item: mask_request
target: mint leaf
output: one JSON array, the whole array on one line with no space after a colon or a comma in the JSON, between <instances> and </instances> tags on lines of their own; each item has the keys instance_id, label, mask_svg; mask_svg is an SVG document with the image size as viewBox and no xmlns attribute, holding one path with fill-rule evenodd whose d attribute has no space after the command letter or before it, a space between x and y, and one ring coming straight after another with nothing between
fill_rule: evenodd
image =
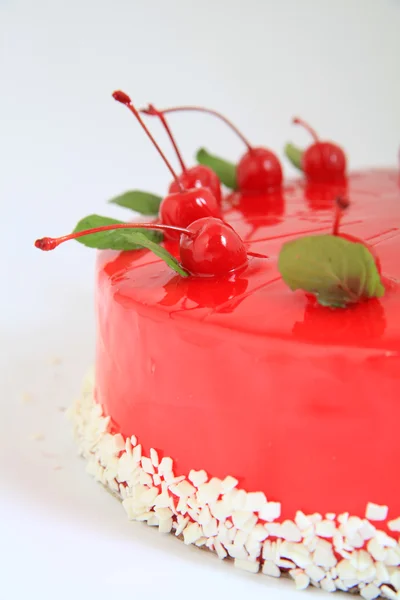
<instances>
[{"instance_id":1,"label":"mint leaf","mask_svg":"<svg viewBox=\"0 0 400 600\"><path fill-rule=\"evenodd\" d=\"M303 151L291 143L287 143L284 150L286 156L289 160L293 166L302 171L302 159Z\"/></svg>"},{"instance_id":2,"label":"mint leaf","mask_svg":"<svg viewBox=\"0 0 400 600\"><path fill-rule=\"evenodd\" d=\"M142 233L137 233L136 238L137 243L141 246L146 248L150 250L159 257L170 267L180 275L183 277L189 276L189 274L181 265L173 255L169 253L166 249L150 239Z\"/></svg>"},{"instance_id":3,"label":"mint leaf","mask_svg":"<svg viewBox=\"0 0 400 600\"><path fill-rule=\"evenodd\" d=\"M140 229L117 229L91 234L75 240L88 247L100 249L125 250L134 250L143 248L143 244L139 244L136 240L138 233L155 243L162 240L162 232ZM79 221L74 230L76 232L108 225L124 223L123 221L101 216L96 214L92 214Z\"/></svg>"},{"instance_id":4,"label":"mint leaf","mask_svg":"<svg viewBox=\"0 0 400 600\"><path fill-rule=\"evenodd\" d=\"M145 229L136 228L132 229L116 229L87 235L76 240L90 248L120 250L134 250L146 248L151 251L159 257L170 267L176 272L183 277L187 277L189 274L169 252L157 243L163 238L159 231L153 231ZM73 231L76 232L108 225L114 225L124 223L118 220L94 214L81 219Z\"/></svg>"},{"instance_id":5,"label":"mint leaf","mask_svg":"<svg viewBox=\"0 0 400 600\"><path fill-rule=\"evenodd\" d=\"M237 189L236 166L232 163L213 155L209 154L208 151L203 148L197 151L196 158L198 162L211 168L216 174L222 183L227 187L231 189Z\"/></svg>"},{"instance_id":6,"label":"mint leaf","mask_svg":"<svg viewBox=\"0 0 400 600\"><path fill-rule=\"evenodd\" d=\"M137 190L133 190L113 198L109 202L129 209L145 215L157 215L162 198L161 197L150 193Z\"/></svg>"},{"instance_id":7,"label":"mint leaf","mask_svg":"<svg viewBox=\"0 0 400 600\"><path fill-rule=\"evenodd\" d=\"M278 258L278 268L284 281L292 290L301 289L307 292L315 294L319 303L324 306L339 307L343 308L364 299L383 296L385 291L372 254L362 243L352 242L335 235L319 235L315 236L307 236L288 242L283 245Z\"/></svg>"}]
</instances>

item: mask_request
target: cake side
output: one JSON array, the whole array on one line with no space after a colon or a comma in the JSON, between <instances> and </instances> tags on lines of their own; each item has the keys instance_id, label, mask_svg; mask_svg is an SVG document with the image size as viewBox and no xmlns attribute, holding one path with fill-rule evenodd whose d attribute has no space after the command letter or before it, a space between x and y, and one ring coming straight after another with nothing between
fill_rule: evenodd
<instances>
[{"instance_id":1,"label":"cake side","mask_svg":"<svg viewBox=\"0 0 400 600\"><path fill-rule=\"evenodd\" d=\"M314 513L310 515L298 510L293 519L281 520L281 503L268 501L264 493L248 493L239 487L237 478L227 475L223 480L209 477L204 469L192 470L186 476L175 476L173 460L167 456L162 456L153 448L145 454L137 437L133 435L125 439L120 433L111 433L110 417L104 416L102 408L94 399L94 379L91 373L86 380L82 396L75 404L70 412L80 453L88 460L87 471L120 499L130 520L143 521L149 525L158 527L161 533L173 533L186 543L208 548L216 553L220 559L233 558L237 567L253 573L261 572L267 576L277 577L286 572L293 578L298 589L304 589L310 585L332 592L338 590L358 592L367 600L382 596L394 600L400 598L400 517L387 522L389 535L381 527L388 514L387 507L371 503L366 505L366 517L362 518L344 513L339 515Z\"/></svg>"},{"instance_id":2,"label":"cake side","mask_svg":"<svg viewBox=\"0 0 400 600\"><path fill-rule=\"evenodd\" d=\"M300 589L312 584L328 591L343 590L358 591L368 600L381 596L400 598L400 500L396 475L400 458L398 439L400 372L400 235L400 190L394 171L356 173L347 180L350 205L342 224L344 231L368 242L379 254L386 295L339 310L325 308L303 293L292 293L283 282L275 264L277 256L285 240L331 231L333 196L318 205L316 189L299 182L287 186L268 212L235 194L224 205L224 218L234 226L251 251L269 255L269 259L251 257L245 270L215 279L178 276L150 252L100 252L97 266L97 306L98 332L95 383L89 381L83 398L74 407L73 418L82 453L89 461L89 471L121 499L130 519L143 521L179 536L186 542L213 549L220 558L232 557L239 568L274 576L288 571ZM164 245L177 256L177 243L165 241Z\"/></svg>"}]
</instances>

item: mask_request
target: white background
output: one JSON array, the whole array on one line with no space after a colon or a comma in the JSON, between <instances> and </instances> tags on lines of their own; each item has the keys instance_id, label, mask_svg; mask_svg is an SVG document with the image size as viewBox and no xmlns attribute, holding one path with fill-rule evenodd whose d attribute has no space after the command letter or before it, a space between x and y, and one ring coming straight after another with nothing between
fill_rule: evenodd
<instances>
[{"instance_id":1,"label":"white background","mask_svg":"<svg viewBox=\"0 0 400 600\"><path fill-rule=\"evenodd\" d=\"M61 410L79 390L80 381L93 356L94 328L92 301L94 253L74 243L44 256L32 247L36 236L66 234L83 215L95 212L117 216L125 214L104 204L109 197L133 187L163 193L170 177L130 114L110 97L116 87L126 90L138 105L203 104L226 112L254 143L269 146L280 154L287 139L306 145L307 135L289 124L294 113L308 119L322 136L339 141L347 151L351 167L397 164L400 135L400 0L171 0L0 0L0 201L1 205L0 268L1 401L0 426L0 598L83 598L99 597L194 598L213 597L292 598L291 586L238 572L206 553L190 549L139 524L129 524L115 500L102 491L84 474L84 465L76 459L68 425ZM236 161L243 150L240 142L220 123L204 115L175 115L171 123L189 164L199 145ZM151 121L152 128L169 152L159 124ZM37 434L44 434L42 442L30 439ZM285 174L292 174L285 161Z\"/></svg>"}]
</instances>

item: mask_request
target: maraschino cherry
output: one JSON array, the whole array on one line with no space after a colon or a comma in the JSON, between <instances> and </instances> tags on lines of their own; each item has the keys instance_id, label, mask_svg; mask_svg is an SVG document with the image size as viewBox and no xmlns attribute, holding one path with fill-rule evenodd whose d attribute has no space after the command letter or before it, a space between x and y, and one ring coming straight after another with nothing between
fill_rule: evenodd
<instances>
[{"instance_id":1,"label":"maraschino cherry","mask_svg":"<svg viewBox=\"0 0 400 600\"><path fill-rule=\"evenodd\" d=\"M345 210L350 206L350 202L347 198L338 196L336 199L335 204L335 213L333 226L332 230L332 234L340 237L351 242L358 243L364 245L372 255L374 259L378 273L381 274L381 266L380 259L375 250L372 246L363 240L354 236L350 234L340 232L340 226L343 215Z\"/></svg>"},{"instance_id":2,"label":"maraschino cherry","mask_svg":"<svg viewBox=\"0 0 400 600\"><path fill-rule=\"evenodd\" d=\"M167 121L163 113L159 111L151 104L147 105L149 106L139 111L150 116L157 116L160 120L165 129L168 136L173 146L182 170L182 173L178 176L178 180L185 189L190 188L197 188L201 187L209 189L215 197L219 204L221 201L221 185L218 177L213 170L205 165L198 165L188 168L186 166L181 153ZM177 182L174 178L169 187L169 192L179 192L180 190Z\"/></svg>"},{"instance_id":3,"label":"maraschino cherry","mask_svg":"<svg viewBox=\"0 0 400 600\"><path fill-rule=\"evenodd\" d=\"M165 109L159 112L163 114L182 111L195 111L204 112L216 116L227 124L243 142L247 146L248 150L242 157L236 167L236 173L238 188L241 191L249 193L260 193L275 190L281 186L283 177L281 165L278 158L271 150L260 147L253 147L242 133L237 128L234 124L223 115L215 110L194 106L179 106Z\"/></svg>"},{"instance_id":4,"label":"maraschino cherry","mask_svg":"<svg viewBox=\"0 0 400 600\"><path fill-rule=\"evenodd\" d=\"M320 140L314 129L309 126L306 122L295 116L293 123L303 126L311 135L315 142L305 150L301 158L302 169L308 180L317 183L335 183L343 181L346 175L346 157L342 149L334 143Z\"/></svg>"},{"instance_id":5,"label":"maraschino cherry","mask_svg":"<svg viewBox=\"0 0 400 600\"><path fill-rule=\"evenodd\" d=\"M180 245L179 249L181 262L184 269L193 275L218 277L235 272L247 266L248 262L248 256L262 256L251 252L247 253L244 243L240 237L231 226L219 219L210 217L195 220L186 228L153 223L132 223L114 224L72 233L58 238L52 238L46 237L36 240L35 246L44 251L52 250L66 241L101 232L119 229L130 229L134 228L160 230L167 232L173 232L180 237Z\"/></svg>"},{"instance_id":6,"label":"maraschino cherry","mask_svg":"<svg viewBox=\"0 0 400 600\"><path fill-rule=\"evenodd\" d=\"M220 207L215 197L210 190L204 187L191 188L187 189L180 180L158 144L148 129L128 95L121 91L115 91L113 94L114 99L127 107L136 118L155 147L175 180L178 191L170 194L165 197L160 204L159 215L161 221L166 225L181 227L185 227L197 219L208 216L216 217L220 217ZM179 235L173 228L165 230L165 235L171 239L179 239Z\"/></svg>"},{"instance_id":7,"label":"maraschino cherry","mask_svg":"<svg viewBox=\"0 0 400 600\"><path fill-rule=\"evenodd\" d=\"M180 242L180 257L183 265L190 273L200 275L223 275L237 270L246 266L248 261L246 249L244 244L240 237L231 226L218 219L212 218L202 218L190 224L187 228L192 235L188 236L182 235Z\"/></svg>"}]
</instances>

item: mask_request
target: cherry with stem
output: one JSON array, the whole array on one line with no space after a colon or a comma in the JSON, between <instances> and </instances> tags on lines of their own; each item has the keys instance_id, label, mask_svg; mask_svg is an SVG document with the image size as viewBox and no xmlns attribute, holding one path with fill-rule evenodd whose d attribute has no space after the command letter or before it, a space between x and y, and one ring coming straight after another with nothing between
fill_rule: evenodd
<instances>
[{"instance_id":1,"label":"cherry with stem","mask_svg":"<svg viewBox=\"0 0 400 600\"><path fill-rule=\"evenodd\" d=\"M236 167L236 174L238 190L249 193L266 193L281 187L283 178L281 165L277 157L271 150L260 147L254 147L235 125L226 117L218 111L198 106L187 105L167 108L156 112L163 114L163 115L178 112L201 112L209 114L218 118L224 122L240 139L246 147L247 151L242 157ZM153 114L150 111L146 114Z\"/></svg>"},{"instance_id":2,"label":"cherry with stem","mask_svg":"<svg viewBox=\"0 0 400 600\"><path fill-rule=\"evenodd\" d=\"M145 229L167 231L171 231L180 236L179 252L182 265L190 274L201 276L219 276L234 272L245 267L248 262L248 255L260 258L267 258L263 255L252 252L247 252L243 241L233 228L219 219L206 217L195 221L185 228L155 223L134 223L112 224L76 232L56 238L46 237L36 240L35 245L39 250L48 251L53 250L62 243L85 236L113 230L126 229Z\"/></svg>"},{"instance_id":3,"label":"cherry with stem","mask_svg":"<svg viewBox=\"0 0 400 600\"><path fill-rule=\"evenodd\" d=\"M313 142L301 155L301 167L307 178L310 182L319 183L326 183L330 184L344 181L346 172L346 157L343 151L338 145L328 141L321 141L315 130L305 121L298 117L293 117L293 124L302 126L313 138Z\"/></svg>"},{"instance_id":4,"label":"cherry with stem","mask_svg":"<svg viewBox=\"0 0 400 600\"><path fill-rule=\"evenodd\" d=\"M186 227L192 222L200 218L208 216L213 217L220 217L220 207L215 197L209 189L205 187L191 187L185 186L179 178L163 152L151 133L143 121L138 111L133 104L130 97L124 91L115 91L112 95L115 100L126 106L137 120L155 147L174 179L175 191L167 195L162 201L160 205L159 214L160 220L166 225L181 227ZM172 230L165 230L165 235L171 239L179 239L179 235L176 231Z\"/></svg>"},{"instance_id":5,"label":"cherry with stem","mask_svg":"<svg viewBox=\"0 0 400 600\"><path fill-rule=\"evenodd\" d=\"M155 116L159 118L172 144L181 167L182 171L178 178L181 184L185 187L194 188L203 187L209 189L213 194L220 205L222 199L221 184L217 175L211 168L205 165L197 165L191 168L187 168L174 136L162 111L160 111L151 104L139 111L149 116ZM169 192L174 192L178 191L176 180L174 178L169 187Z\"/></svg>"}]
</instances>

